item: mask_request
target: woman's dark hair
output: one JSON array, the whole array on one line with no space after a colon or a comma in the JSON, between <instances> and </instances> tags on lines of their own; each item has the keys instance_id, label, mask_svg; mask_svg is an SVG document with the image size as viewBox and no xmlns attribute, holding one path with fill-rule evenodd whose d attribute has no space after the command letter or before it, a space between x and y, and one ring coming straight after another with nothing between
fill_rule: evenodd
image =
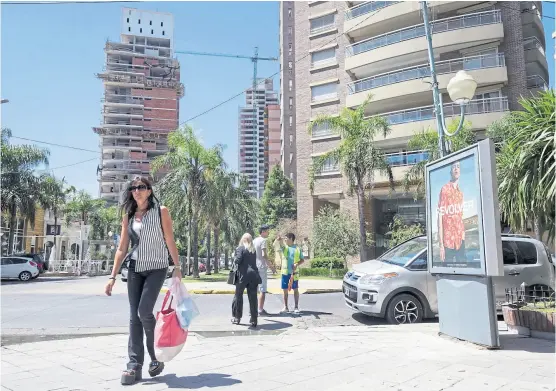
<instances>
[{"instance_id":1,"label":"woman's dark hair","mask_svg":"<svg viewBox=\"0 0 556 391\"><path fill-rule=\"evenodd\" d=\"M123 200L121 207L123 213L124 213L130 218L134 215L137 209L137 204L130 189L134 182L141 182L148 187L146 188L152 191L148 199L147 211L148 210L155 207L157 200L152 189L152 185L150 181L145 177L141 176L135 176L127 185L126 189L123 194L122 200Z\"/></svg>"}]
</instances>

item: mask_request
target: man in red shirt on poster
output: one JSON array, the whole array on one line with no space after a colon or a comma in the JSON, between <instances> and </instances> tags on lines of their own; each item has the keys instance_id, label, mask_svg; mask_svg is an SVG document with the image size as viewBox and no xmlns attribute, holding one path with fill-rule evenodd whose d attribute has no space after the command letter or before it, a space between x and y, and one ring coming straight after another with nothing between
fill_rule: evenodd
<instances>
[{"instance_id":1,"label":"man in red shirt on poster","mask_svg":"<svg viewBox=\"0 0 556 391\"><path fill-rule=\"evenodd\" d=\"M438 238L440 249L440 257L442 262L459 263L466 263L465 238L465 229L463 220L464 198L459 186L460 170L460 162L454 162L451 166L451 180L441 188L438 207Z\"/></svg>"}]
</instances>

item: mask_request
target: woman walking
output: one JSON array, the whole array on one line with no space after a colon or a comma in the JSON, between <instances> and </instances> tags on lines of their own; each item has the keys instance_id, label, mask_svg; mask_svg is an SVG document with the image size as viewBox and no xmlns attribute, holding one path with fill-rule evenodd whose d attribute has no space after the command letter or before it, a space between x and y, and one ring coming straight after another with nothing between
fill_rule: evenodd
<instances>
[{"instance_id":1,"label":"woman walking","mask_svg":"<svg viewBox=\"0 0 556 391\"><path fill-rule=\"evenodd\" d=\"M159 205L154 195L150 181L143 177L135 177L124 194L122 210L124 212L120 242L114 261L114 267L104 292L110 297L122 262L126 262L128 270L127 288L130 307L130 331L128 347L129 362L126 369L122 374L121 381L122 385L130 385L142 379L142 370L144 359L143 333L145 334L148 353L151 359L148 370L151 377L161 374L164 368L164 363L157 361L154 348L154 330L156 321L153 312L155 304L167 274L169 263L169 252L175 265L173 275L181 278L179 258L173 235L172 222L168 209ZM131 241L131 251L127 251Z\"/></svg>"},{"instance_id":2,"label":"woman walking","mask_svg":"<svg viewBox=\"0 0 556 391\"><path fill-rule=\"evenodd\" d=\"M256 251L254 246L252 237L249 233L245 233L242 237L236 250L235 255L234 264L236 268L236 285L235 295L232 304L232 323L239 324L243 313L243 294L246 287L250 308L250 323L252 327L257 327L257 318L258 314L257 301L257 287L261 282L261 278L256 263Z\"/></svg>"}]
</instances>

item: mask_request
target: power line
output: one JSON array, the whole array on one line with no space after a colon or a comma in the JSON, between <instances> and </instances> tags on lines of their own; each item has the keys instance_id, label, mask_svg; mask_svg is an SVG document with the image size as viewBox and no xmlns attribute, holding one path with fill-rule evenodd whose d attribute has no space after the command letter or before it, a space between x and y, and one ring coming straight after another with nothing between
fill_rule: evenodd
<instances>
[{"instance_id":1,"label":"power line","mask_svg":"<svg viewBox=\"0 0 556 391\"><path fill-rule=\"evenodd\" d=\"M46 168L42 170L36 170L39 172L46 172L69 167L81 164L95 160L97 160L97 158L92 158L94 159L90 159L82 161L81 161L74 163L56 167L52 168ZM11 174L16 174L19 172L1 172L0 174L2 175Z\"/></svg>"},{"instance_id":2,"label":"power line","mask_svg":"<svg viewBox=\"0 0 556 391\"><path fill-rule=\"evenodd\" d=\"M134 3L140 3L137 1L117 0L97 1L99 0L67 1L43 1L39 2L35 1L26 1L3 1L2 4L9 5L47 5L70 4L88 4L86 3L95 4L118 3L125 3L129 4Z\"/></svg>"},{"instance_id":3,"label":"power line","mask_svg":"<svg viewBox=\"0 0 556 391\"><path fill-rule=\"evenodd\" d=\"M212 107L180 123L182 125L210 112L242 95L250 88L252 88L252 85L239 93ZM385 8L381 8L368 16L350 29L344 32L337 34L334 38L320 46L318 49L322 48L330 44L338 39L338 38L351 31L384 9ZM296 64L300 61L311 55L311 51L302 57L294 61L294 64ZM273 74L263 79L268 79L272 78L280 73L280 71L278 71ZM258 87L260 83L258 83L257 86ZM252 92L255 94L255 91Z\"/></svg>"},{"instance_id":4,"label":"power line","mask_svg":"<svg viewBox=\"0 0 556 391\"><path fill-rule=\"evenodd\" d=\"M101 152L72 146L59 144L43 141L26 138L22 137L12 136L11 138L27 141L44 144L59 147L65 148L82 151L100 154Z\"/></svg>"}]
</instances>

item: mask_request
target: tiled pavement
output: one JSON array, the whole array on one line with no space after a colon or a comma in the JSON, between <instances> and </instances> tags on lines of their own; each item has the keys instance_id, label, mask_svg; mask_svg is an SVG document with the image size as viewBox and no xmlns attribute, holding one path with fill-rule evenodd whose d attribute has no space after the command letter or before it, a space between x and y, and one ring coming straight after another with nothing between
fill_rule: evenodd
<instances>
[{"instance_id":1,"label":"tiled pavement","mask_svg":"<svg viewBox=\"0 0 556 391\"><path fill-rule=\"evenodd\" d=\"M314 391L330 390L415 391L540 391L555 390L555 365L554 342L530 338L521 338L505 335L501 337L503 350L493 351L436 336L438 324L423 324L404 326L350 327L323 327L306 330L290 329L278 335L232 336L207 338L191 334L183 351L172 361L167 364L163 375L129 387L119 386L119 375L126 362L127 338L121 335L59 340L4 346L1 350L1 390L22 391L92 391L130 389L150 391L173 389L285 391L295 390Z\"/></svg>"}]
</instances>

